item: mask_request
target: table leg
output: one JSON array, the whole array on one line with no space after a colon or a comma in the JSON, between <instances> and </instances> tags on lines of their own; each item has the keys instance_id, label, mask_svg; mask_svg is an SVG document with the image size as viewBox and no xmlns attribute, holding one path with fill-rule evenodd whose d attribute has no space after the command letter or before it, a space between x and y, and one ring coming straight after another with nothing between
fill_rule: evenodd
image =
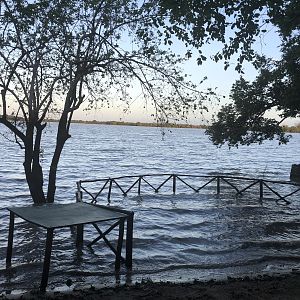
<instances>
[{"instance_id":1,"label":"table leg","mask_svg":"<svg viewBox=\"0 0 300 300\"><path fill-rule=\"evenodd\" d=\"M120 269L121 261L122 247L124 235L124 225L125 219L121 219L120 221L119 228L119 234L117 246L116 256L115 265L115 269L118 270Z\"/></svg>"},{"instance_id":2,"label":"table leg","mask_svg":"<svg viewBox=\"0 0 300 300\"><path fill-rule=\"evenodd\" d=\"M10 216L9 229L8 240L7 251L6 262L6 266L7 268L11 266L12 250L13 246L13 242L14 224L14 213L10 211Z\"/></svg>"},{"instance_id":3,"label":"table leg","mask_svg":"<svg viewBox=\"0 0 300 300\"><path fill-rule=\"evenodd\" d=\"M53 228L49 228L51 229L47 229L47 234L46 245L44 261L43 268L42 278L40 286L40 290L43 292L45 291L48 283L48 279L50 264L51 255L53 238Z\"/></svg>"},{"instance_id":4,"label":"table leg","mask_svg":"<svg viewBox=\"0 0 300 300\"><path fill-rule=\"evenodd\" d=\"M82 247L83 243L84 226L82 223L81 225L77 225L76 243L76 247Z\"/></svg>"},{"instance_id":5,"label":"table leg","mask_svg":"<svg viewBox=\"0 0 300 300\"><path fill-rule=\"evenodd\" d=\"M133 236L133 219L134 213L132 212L128 215L127 219L127 223L126 242L126 267L131 268L132 266L132 254Z\"/></svg>"}]
</instances>

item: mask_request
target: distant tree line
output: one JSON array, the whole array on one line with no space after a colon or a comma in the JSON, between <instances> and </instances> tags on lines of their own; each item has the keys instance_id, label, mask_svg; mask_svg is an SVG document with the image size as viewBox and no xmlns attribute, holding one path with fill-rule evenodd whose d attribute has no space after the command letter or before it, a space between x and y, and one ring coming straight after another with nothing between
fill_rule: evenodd
<instances>
[{"instance_id":1,"label":"distant tree line","mask_svg":"<svg viewBox=\"0 0 300 300\"><path fill-rule=\"evenodd\" d=\"M74 123L85 124L115 125L126 126L133 126L154 127L160 127L163 125L153 122L150 123L146 122L137 122L115 121L100 121L94 120L90 121L76 120L71 121ZM205 129L205 130L209 128L209 125L199 124L198 125L185 123L165 123L164 122L163 127L170 128L192 128ZM296 133L300 133L300 123L297 125L292 126L284 125L282 127L283 132ZM56 120L51 120L54 121Z\"/></svg>"},{"instance_id":2,"label":"distant tree line","mask_svg":"<svg viewBox=\"0 0 300 300\"><path fill-rule=\"evenodd\" d=\"M116 121L109 121L87 120L81 120L75 119L71 121L73 122L71 123L83 124L93 124L106 125L127 126L131 126L154 127L163 127L161 126L168 128L193 128L204 129L206 130L210 128L210 125L199 124L179 123L170 123L170 122L162 124L155 122L138 122ZM299 124L291 126L285 125L281 126L282 131L288 133L300 133L300 122ZM51 122L58 122L58 120L56 119L51 119L49 118L44 121ZM8 116L6 117L10 120L16 120L16 116ZM19 121L23 121L21 117L18 117L17 120Z\"/></svg>"},{"instance_id":3,"label":"distant tree line","mask_svg":"<svg viewBox=\"0 0 300 300\"><path fill-rule=\"evenodd\" d=\"M298 125L292 126L285 126L287 125L282 126L282 130L285 132L294 133L300 133L300 122Z\"/></svg>"}]
</instances>

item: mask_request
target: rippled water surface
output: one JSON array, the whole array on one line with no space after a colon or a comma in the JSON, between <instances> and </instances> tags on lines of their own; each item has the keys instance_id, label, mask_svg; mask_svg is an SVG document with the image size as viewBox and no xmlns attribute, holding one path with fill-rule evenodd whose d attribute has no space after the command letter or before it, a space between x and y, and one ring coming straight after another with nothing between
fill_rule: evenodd
<instances>
[{"instance_id":1,"label":"rippled water surface","mask_svg":"<svg viewBox=\"0 0 300 300\"><path fill-rule=\"evenodd\" d=\"M140 197L134 190L124 197L114 189L111 204L135 211L133 265L132 273L123 266L119 274L114 273L114 256L100 241L91 249L85 246L82 250L76 250L73 232L69 228L59 229L55 231L49 282L49 288L66 288L66 280L71 278L73 285L108 284L130 282L147 278L158 280L184 280L218 278L233 276L289 272L300 267L300 207L299 192L290 197L290 205L275 201L276 196L270 193L260 202L257 184L242 196L236 197L233 189L223 182L221 186L221 193L217 196L215 184L211 184L196 194L182 183L177 181L177 193L173 196L171 180L156 194L144 186ZM164 135L156 128L73 124L72 137L67 143L60 162L58 176L57 203L75 202L76 180L112 177L124 175L155 174L165 173L210 175L219 173L239 176L288 181L291 164L300 162L300 134L295 134L287 146L279 146L272 140L260 146L254 145L237 149L217 148L210 143L202 130L192 129L173 129ZM5 270L5 259L9 216L5 207L31 204L22 167L22 150L0 136L1 154L0 169L0 291L32 289L39 286L44 252L45 231L17 218L16 222L12 268L9 272ZM55 139L55 123L47 128L48 144L43 145L43 164L47 170ZM85 233L85 244L97 235L92 227L87 227ZM166 177L149 177L149 182L157 187ZM184 178L192 185L200 187L206 180ZM286 186L282 192L287 194L293 191L293 187ZM120 183L128 188L134 181L126 180ZM96 193L102 186L94 184L90 188ZM106 205L105 193L99 201ZM109 239L116 240L116 234L112 233ZM245 182L234 182L242 187Z\"/></svg>"}]
</instances>

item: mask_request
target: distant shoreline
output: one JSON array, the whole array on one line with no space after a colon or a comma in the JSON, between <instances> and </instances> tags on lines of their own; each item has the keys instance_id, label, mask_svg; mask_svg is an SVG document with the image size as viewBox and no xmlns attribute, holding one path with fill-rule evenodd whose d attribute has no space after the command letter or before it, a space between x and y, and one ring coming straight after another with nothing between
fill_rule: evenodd
<instances>
[{"instance_id":1,"label":"distant shoreline","mask_svg":"<svg viewBox=\"0 0 300 300\"><path fill-rule=\"evenodd\" d=\"M300 133L300 124L295 125L297 126L285 126L287 125L282 126L284 132L293 133Z\"/></svg>"},{"instance_id":2,"label":"distant shoreline","mask_svg":"<svg viewBox=\"0 0 300 300\"><path fill-rule=\"evenodd\" d=\"M141 122L135 122L115 121L95 121L97 120L89 121L77 120L73 120L72 123L85 124L90 124L107 125L128 126L132 126L153 127L157 127L178 128L191 128L202 129L206 129L210 126L206 125L199 125L185 124L179 123L181 124L168 123L160 125L159 123L151 122L153 123Z\"/></svg>"},{"instance_id":3,"label":"distant shoreline","mask_svg":"<svg viewBox=\"0 0 300 300\"><path fill-rule=\"evenodd\" d=\"M168 123L161 125L159 123L151 122L153 123L139 122L135 122L113 121L97 121L95 120L91 121L77 120L73 120L72 123L87 124L94 124L107 125L128 126L133 126L152 127L156 127L177 128L185 128L204 129L208 129L210 125L202 125L182 124L183 123L176 124L172 123ZM282 126L284 132L289 133L300 133L300 124L299 124L295 126L285 126L287 125ZM58 122L55 120L50 120L56 122Z\"/></svg>"},{"instance_id":4,"label":"distant shoreline","mask_svg":"<svg viewBox=\"0 0 300 300\"><path fill-rule=\"evenodd\" d=\"M137 122L115 121L100 121L94 120L90 121L80 120L72 120L72 123L83 124L109 125L124 126L132 126L153 127L178 128L182 128L203 129L208 129L210 125L197 125L178 123L166 123L162 124L154 122ZM300 123L294 126L288 126L286 125L282 126L283 131L287 133L300 133ZM58 122L58 120L54 119L47 119L46 122ZM13 119L12 115L7 119Z\"/></svg>"}]
</instances>

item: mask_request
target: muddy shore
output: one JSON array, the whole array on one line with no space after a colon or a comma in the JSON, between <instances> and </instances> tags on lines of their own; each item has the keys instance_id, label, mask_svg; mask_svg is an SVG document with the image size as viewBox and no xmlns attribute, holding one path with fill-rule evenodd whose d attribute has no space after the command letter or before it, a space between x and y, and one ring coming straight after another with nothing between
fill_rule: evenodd
<instances>
[{"instance_id":1,"label":"muddy shore","mask_svg":"<svg viewBox=\"0 0 300 300\"><path fill-rule=\"evenodd\" d=\"M213 280L205 282L195 281L186 283L154 282L148 280L131 285L124 285L99 289L93 286L85 289L75 290L68 292L48 292L44 294L36 291L32 291L22 295L1 295L0 299L30 299L34 300L39 299L105 299L117 300L126 299L213 299L220 299L224 300L235 299L282 299L286 300L293 299L300 299L300 272L287 275L275 276L258 276L254 278L244 277L246 278L231 278L221 281L215 281Z\"/></svg>"}]
</instances>

